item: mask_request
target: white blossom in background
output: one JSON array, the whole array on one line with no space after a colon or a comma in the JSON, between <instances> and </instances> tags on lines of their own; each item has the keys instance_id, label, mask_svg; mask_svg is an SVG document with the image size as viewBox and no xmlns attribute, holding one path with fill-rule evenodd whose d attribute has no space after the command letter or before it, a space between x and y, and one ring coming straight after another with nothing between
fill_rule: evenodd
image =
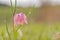
<instances>
[{"instance_id":1,"label":"white blossom in background","mask_svg":"<svg viewBox=\"0 0 60 40\"><path fill-rule=\"evenodd\" d=\"M10 5L10 0L0 0L0 4L6 5Z\"/></svg>"},{"instance_id":2,"label":"white blossom in background","mask_svg":"<svg viewBox=\"0 0 60 40\"><path fill-rule=\"evenodd\" d=\"M40 7L42 5L41 0L17 0L17 6L20 7L20 6L23 7L32 7L32 6L36 7ZM4 4L10 6L10 0L0 0L0 4ZM15 0L12 0L13 7L15 4Z\"/></svg>"},{"instance_id":3,"label":"white blossom in background","mask_svg":"<svg viewBox=\"0 0 60 40\"><path fill-rule=\"evenodd\" d=\"M19 29L18 32L18 39L21 39L23 35L22 30Z\"/></svg>"},{"instance_id":4,"label":"white blossom in background","mask_svg":"<svg viewBox=\"0 0 60 40\"><path fill-rule=\"evenodd\" d=\"M37 7L41 6L41 1L39 0L17 0L17 6L26 7L33 7L31 6Z\"/></svg>"},{"instance_id":5,"label":"white blossom in background","mask_svg":"<svg viewBox=\"0 0 60 40\"><path fill-rule=\"evenodd\" d=\"M44 4L43 3L54 5L60 5L60 0L17 0L17 7L34 7L32 6L36 7L40 7ZM0 4L4 4L10 6L10 0L0 0ZM12 0L12 4L14 7L15 3L15 0Z\"/></svg>"},{"instance_id":6,"label":"white blossom in background","mask_svg":"<svg viewBox=\"0 0 60 40\"><path fill-rule=\"evenodd\" d=\"M29 12L30 15L32 12Z\"/></svg>"},{"instance_id":7,"label":"white blossom in background","mask_svg":"<svg viewBox=\"0 0 60 40\"><path fill-rule=\"evenodd\" d=\"M53 6L56 5L54 6L59 5L60 5L60 0L42 0L42 4L43 3L49 4Z\"/></svg>"},{"instance_id":8,"label":"white blossom in background","mask_svg":"<svg viewBox=\"0 0 60 40\"><path fill-rule=\"evenodd\" d=\"M50 4L53 5L60 5L60 0L49 0Z\"/></svg>"},{"instance_id":9,"label":"white blossom in background","mask_svg":"<svg viewBox=\"0 0 60 40\"><path fill-rule=\"evenodd\" d=\"M9 37L7 31L5 34L6 39L7 38Z\"/></svg>"}]
</instances>

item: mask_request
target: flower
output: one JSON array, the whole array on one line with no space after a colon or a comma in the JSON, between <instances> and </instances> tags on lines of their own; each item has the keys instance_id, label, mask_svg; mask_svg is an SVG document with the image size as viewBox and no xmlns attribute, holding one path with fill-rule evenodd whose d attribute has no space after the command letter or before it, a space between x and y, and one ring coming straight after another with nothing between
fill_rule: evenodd
<instances>
[{"instance_id":1,"label":"flower","mask_svg":"<svg viewBox=\"0 0 60 40\"><path fill-rule=\"evenodd\" d=\"M20 14L15 14L14 17L14 25L16 26L21 25L28 24L26 15L23 13L18 13Z\"/></svg>"}]
</instances>

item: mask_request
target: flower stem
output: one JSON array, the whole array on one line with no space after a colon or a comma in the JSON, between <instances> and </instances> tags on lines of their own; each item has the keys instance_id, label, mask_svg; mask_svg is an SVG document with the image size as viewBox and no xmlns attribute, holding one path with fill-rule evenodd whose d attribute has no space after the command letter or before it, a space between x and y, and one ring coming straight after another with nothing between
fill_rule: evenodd
<instances>
[{"instance_id":1,"label":"flower stem","mask_svg":"<svg viewBox=\"0 0 60 40\"><path fill-rule=\"evenodd\" d=\"M12 14L13 12L12 1L13 0L10 0L11 6Z\"/></svg>"},{"instance_id":2,"label":"flower stem","mask_svg":"<svg viewBox=\"0 0 60 40\"><path fill-rule=\"evenodd\" d=\"M12 5L12 0L10 0L11 5L11 9L13 14L12 13L13 19L13 33L14 31L14 15L16 11L17 0L15 0L15 4L14 11Z\"/></svg>"},{"instance_id":3,"label":"flower stem","mask_svg":"<svg viewBox=\"0 0 60 40\"><path fill-rule=\"evenodd\" d=\"M11 9L12 15L13 17L13 9L12 4L12 0L10 0L11 5ZM14 20L13 22L13 32L14 30Z\"/></svg>"},{"instance_id":4,"label":"flower stem","mask_svg":"<svg viewBox=\"0 0 60 40\"><path fill-rule=\"evenodd\" d=\"M12 5L12 0L10 0L11 6L12 13L13 21L13 40L14 38L14 32L15 34L14 30L15 32L14 23L14 15L16 11L17 0L15 0L15 2L14 11Z\"/></svg>"},{"instance_id":5,"label":"flower stem","mask_svg":"<svg viewBox=\"0 0 60 40\"><path fill-rule=\"evenodd\" d=\"M20 28L19 26L16 31L17 32Z\"/></svg>"},{"instance_id":6,"label":"flower stem","mask_svg":"<svg viewBox=\"0 0 60 40\"><path fill-rule=\"evenodd\" d=\"M6 28L9 38L9 40L11 40L10 34L8 30L7 21L6 19Z\"/></svg>"}]
</instances>

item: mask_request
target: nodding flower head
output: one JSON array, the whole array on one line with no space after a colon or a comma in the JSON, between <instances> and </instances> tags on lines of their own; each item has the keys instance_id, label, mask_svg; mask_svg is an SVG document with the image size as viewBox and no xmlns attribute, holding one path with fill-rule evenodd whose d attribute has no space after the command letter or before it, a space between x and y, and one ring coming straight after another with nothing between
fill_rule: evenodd
<instances>
[{"instance_id":1,"label":"nodding flower head","mask_svg":"<svg viewBox=\"0 0 60 40\"><path fill-rule=\"evenodd\" d=\"M27 18L25 14L23 13L17 13L19 14L15 14L14 17L14 25L16 26L21 25L28 24Z\"/></svg>"}]
</instances>

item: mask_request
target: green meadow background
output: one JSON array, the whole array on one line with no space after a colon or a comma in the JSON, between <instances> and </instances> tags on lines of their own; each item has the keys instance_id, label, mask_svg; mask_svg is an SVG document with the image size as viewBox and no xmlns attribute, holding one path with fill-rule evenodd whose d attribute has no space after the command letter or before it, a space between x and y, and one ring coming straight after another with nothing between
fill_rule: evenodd
<instances>
[{"instance_id":1,"label":"green meadow background","mask_svg":"<svg viewBox=\"0 0 60 40\"><path fill-rule=\"evenodd\" d=\"M20 40L52 40L53 35L57 32L60 32L60 23L56 23L52 25L44 24L46 23L40 23L39 21L39 23L35 21L35 17L37 19L39 17L36 17L41 15L36 15L39 13L36 13L42 9L40 8L33 8L35 7L29 8L23 8L19 7L16 9L16 13L24 12L27 16L28 20L28 24L27 25L23 25L25 26L20 28L22 30L23 34L22 39ZM9 31L11 31L13 23L11 22L13 22L12 19L13 17L12 16L11 7L4 6L0 6L0 39L1 40L1 38L6 38L4 36L6 32L6 22L7 20L7 24ZM28 13L31 12L31 14ZM14 8L13 7L13 9L14 9Z\"/></svg>"}]
</instances>

